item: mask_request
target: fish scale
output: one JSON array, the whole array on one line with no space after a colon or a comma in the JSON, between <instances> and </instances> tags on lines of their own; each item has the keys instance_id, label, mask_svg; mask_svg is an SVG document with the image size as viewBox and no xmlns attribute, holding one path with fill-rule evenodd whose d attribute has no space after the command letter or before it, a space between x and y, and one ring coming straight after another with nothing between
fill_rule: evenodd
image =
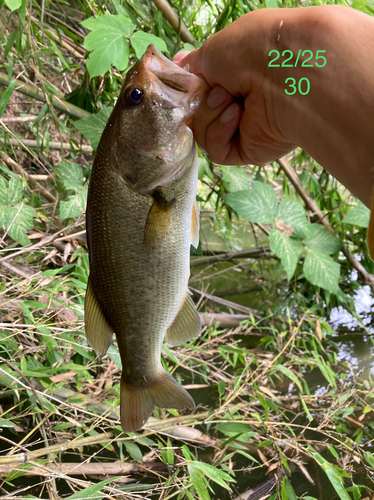
<instances>
[{"instance_id":1,"label":"fish scale","mask_svg":"<svg viewBox=\"0 0 374 500\"><path fill-rule=\"evenodd\" d=\"M143 57L127 75L123 88L99 144L93 167L89 188L87 208L87 229L90 264L90 273L85 300L85 324L88 341L99 354L105 354L115 332L123 367L121 379L121 422L124 432L138 430L149 417L154 407L183 409L195 407L192 398L163 368L160 361L162 345L165 335L171 344L176 345L192 338L200 332L200 320L187 288L189 273L190 248L191 240L196 246L196 234L198 230L196 206L197 173L198 169L196 150L192 134L186 123L186 119L207 88L206 83L175 66L150 45ZM133 88L135 98L143 96L140 103L131 101ZM172 79L172 88L167 84Z\"/></svg>"}]
</instances>

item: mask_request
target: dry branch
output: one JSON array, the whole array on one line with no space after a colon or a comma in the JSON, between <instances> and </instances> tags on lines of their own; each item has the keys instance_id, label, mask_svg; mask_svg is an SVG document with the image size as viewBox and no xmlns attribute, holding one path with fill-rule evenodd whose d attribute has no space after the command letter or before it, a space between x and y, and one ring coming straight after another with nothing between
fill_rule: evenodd
<instances>
[{"instance_id":1,"label":"dry branch","mask_svg":"<svg viewBox=\"0 0 374 500\"><path fill-rule=\"evenodd\" d=\"M84 152L91 153L94 149L89 145L81 145L77 146L72 143L64 142L50 141L48 144L48 149L55 149L59 150L63 149L68 150L73 150L76 152L82 151ZM46 140L40 141L29 139L24 139L12 138L6 139L0 138L0 143L8 143L15 146L25 146L33 148L37 148L42 144L45 149L47 146Z\"/></svg>"},{"instance_id":2,"label":"dry branch","mask_svg":"<svg viewBox=\"0 0 374 500\"><path fill-rule=\"evenodd\" d=\"M247 315L253 314L254 317L259 318L263 317L264 315L262 312L248 307L246 307L228 300L217 297L211 294L206 293L197 289L189 287L194 295L203 297L216 303L229 308L243 312Z\"/></svg>"},{"instance_id":3,"label":"dry branch","mask_svg":"<svg viewBox=\"0 0 374 500\"><path fill-rule=\"evenodd\" d=\"M76 463L48 464L48 470L42 465L29 466L25 469L17 463L8 464L4 465L0 465L0 476L5 476L16 470L26 471L25 476L33 475L50 476L52 472L57 475L90 475L101 476L138 474L144 472L152 470L163 470L167 466L162 462L129 463L125 462L99 463Z\"/></svg>"},{"instance_id":4,"label":"dry branch","mask_svg":"<svg viewBox=\"0 0 374 500\"><path fill-rule=\"evenodd\" d=\"M53 106L69 115L79 119L86 118L92 114L84 110L55 96L50 96L51 102ZM43 102L47 102L42 91L17 79L16 82L15 90L28 96L36 99ZM0 72L0 84L6 86L10 83L6 74Z\"/></svg>"},{"instance_id":5,"label":"dry branch","mask_svg":"<svg viewBox=\"0 0 374 500\"><path fill-rule=\"evenodd\" d=\"M153 0L153 1L157 8L161 11L165 18L170 24L177 33L180 33L181 40L188 43L193 44L195 40L192 34L188 30L182 21L180 20L175 12L167 1L168 0Z\"/></svg>"},{"instance_id":6,"label":"dry branch","mask_svg":"<svg viewBox=\"0 0 374 500\"><path fill-rule=\"evenodd\" d=\"M303 189L302 184L297 174L285 158L277 160L277 162L284 172L298 193L304 201L308 209L315 214L318 219L333 235L337 237L337 234L325 216L311 196ZM365 269L348 250L346 245L342 244L342 252L350 263L362 276L366 284L368 284L374 293L374 276L368 273Z\"/></svg>"},{"instance_id":7,"label":"dry branch","mask_svg":"<svg viewBox=\"0 0 374 500\"><path fill-rule=\"evenodd\" d=\"M225 329L233 329L238 327L242 321L250 320L250 317L247 315L225 314L223 313L219 314L215 314L199 313L202 324L203 327L219 323L219 327Z\"/></svg>"},{"instance_id":8,"label":"dry branch","mask_svg":"<svg viewBox=\"0 0 374 500\"><path fill-rule=\"evenodd\" d=\"M248 250L244 250L233 252L229 252L218 254L208 256L194 259L191 259L191 267L194 267L202 265L208 265L217 262L224 261L228 261L239 258L254 258L265 257L265 256L269 258L274 257L274 254L270 253L270 246L264 246L262 247Z\"/></svg>"}]
</instances>

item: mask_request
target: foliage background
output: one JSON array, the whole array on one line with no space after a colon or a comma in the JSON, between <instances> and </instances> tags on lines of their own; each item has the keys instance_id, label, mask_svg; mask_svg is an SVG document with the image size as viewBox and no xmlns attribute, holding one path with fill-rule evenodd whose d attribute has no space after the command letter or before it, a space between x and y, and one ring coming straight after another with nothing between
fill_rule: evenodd
<instances>
[{"instance_id":1,"label":"foliage background","mask_svg":"<svg viewBox=\"0 0 374 500\"><path fill-rule=\"evenodd\" d=\"M170 57L182 48L191 49L242 15L257 8L305 7L321 2L178 0L172 5L191 35L172 27L153 2L116 0L106 2L79 0L74 3L51 1L1 0L0 5L0 142L0 281L0 486L2 498L201 498L236 498L245 493L247 499L368 499L373 497L372 413L373 383L368 364L354 370L341 354L344 338L371 352L371 318L356 313L357 295L371 292L373 267L365 242L369 211L301 150L265 168L214 165L200 152L198 201L201 209L201 244L192 257L191 285L205 326L199 339L172 350L165 344L162 363L187 387L198 405L195 413L158 410L142 432L123 435L118 420L120 361L115 346L100 360L84 340L83 303L89 268L85 238L84 211L93 156L102 131L121 88L124 74L151 42ZM333 329L329 318L337 310L355 317L355 330ZM372 1L356 0L351 6L373 16Z\"/></svg>"}]
</instances>

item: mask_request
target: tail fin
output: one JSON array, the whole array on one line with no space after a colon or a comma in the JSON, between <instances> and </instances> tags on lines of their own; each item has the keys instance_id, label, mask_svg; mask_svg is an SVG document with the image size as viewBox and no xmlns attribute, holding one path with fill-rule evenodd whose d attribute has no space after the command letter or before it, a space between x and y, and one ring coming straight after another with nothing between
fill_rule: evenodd
<instances>
[{"instance_id":1,"label":"tail fin","mask_svg":"<svg viewBox=\"0 0 374 500\"><path fill-rule=\"evenodd\" d=\"M155 406L160 408L189 409L195 408L194 401L188 392L180 386L170 374L164 370L157 378L146 382L140 386L127 382L122 375L120 393L121 400L120 405L120 415L122 428L124 432L133 432L140 429L149 418Z\"/></svg>"}]
</instances>

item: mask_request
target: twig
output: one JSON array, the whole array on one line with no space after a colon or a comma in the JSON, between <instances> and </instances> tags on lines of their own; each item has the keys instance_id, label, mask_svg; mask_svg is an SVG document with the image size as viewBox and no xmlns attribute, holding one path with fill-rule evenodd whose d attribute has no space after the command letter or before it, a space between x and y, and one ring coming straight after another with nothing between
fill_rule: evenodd
<instances>
[{"instance_id":1,"label":"twig","mask_svg":"<svg viewBox=\"0 0 374 500\"><path fill-rule=\"evenodd\" d=\"M12 138L6 139L0 138L0 143L8 143L12 145L19 146L25 146L35 148L40 147L42 144L45 149L47 147L47 143L45 140L41 141L34 140L30 139L24 139ZM59 149L74 150L75 152L82 151L90 153L93 151L92 147L89 145L83 145L77 146L72 143L52 141L51 140L48 144L49 149Z\"/></svg>"},{"instance_id":2,"label":"twig","mask_svg":"<svg viewBox=\"0 0 374 500\"><path fill-rule=\"evenodd\" d=\"M296 173L285 158L277 160L277 162L293 185L295 189L304 201L308 209L314 213L319 221L335 236L338 236L334 229L316 203L304 189L300 180ZM351 264L362 276L366 284L368 284L374 293L374 276L368 273L365 269L349 251L344 243L343 244L341 250Z\"/></svg>"},{"instance_id":3,"label":"twig","mask_svg":"<svg viewBox=\"0 0 374 500\"><path fill-rule=\"evenodd\" d=\"M250 317L247 315L226 314L222 313L221 314L205 313L199 313L202 324L203 327L220 323L219 327L225 329L233 329L238 327L242 321L250 320Z\"/></svg>"},{"instance_id":4,"label":"twig","mask_svg":"<svg viewBox=\"0 0 374 500\"><path fill-rule=\"evenodd\" d=\"M175 12L167 1L168 0L152 0L156 6L162 13L165 18L170 24L177 33L178 33L180 29L180 36L183 41L192 44L195 42L195 38L193 36L188 30L182 21L180 20Z\"/></svg>"},{"instance_id":5,"label":"twig","mask_svg":"<svg viewBox=\"0 0 374 500\"><path fill-rule=\"evenodd\" d=\"M202 296L214 302L224 306L230 308L243 312L248 315L253 314L254 317L259 318L263 317L265 313L235 303L215 296L204 292L194 288L189 287L194 295Z\"/></svg>"},{"instance_id":6,"label":"twig","mask_svg":"<svg viewBox=\"0 0 374 500\"><path fill-rule=\"evenodd\" d=\"M191 259L190 267L194 267L202 265L208 265L217 262L224 261L228 261L239 258L257 258L265 256L269 258L274 257L274 254L270 253L270 246L263 246L263 247L247 250L243 250L234 252L230 252L219 254L193 259Z\"/></svg>"},{"instance_id":7,"label":"twig","mask_svg":"<svg viewBox=\"0 0 374 500\"><path fill-rule=\"evenodd\" d=\"M21 116L15 117L3 117L2 116L1 121L6 124L11 123L25 123L32 122L36 121L37 117L37 115L27 115L29 116L19 117Z\"/></svg>"},{"instance_id":8,"label":"twig","mask_svg":"<svg viewBox=\"0 0 374 500\"><path fill-rule=\"evenodd\" d=\"M56 96L51 96L51 102L53 106L62 111L76 118L80 119L90 117L91 113L61 99ZM23 94L41 101L46 102L45 98L42 91L17 79L16 82L15 90ZM0 73L0 84L6 86L10 83L7 75L1 72Z\"/></svg>"},{"instance_id":9,"label":"twig","mask_svg":"<svg viewBox=\"0 0 374 500\"><path fill-rule=\"evenodd\" d=\"M154 470L162 470L166 468L166 464L162 462L129 463L123 462L118 462L108 463L104 462L100 463L96 462L90 463L65 463L57 464L48 464L49 473L41 466L35 465L32 467L28 466L27 471L25 475L33 475L50 476L51 473L58 475L64 474L69 475L115 475L121 475L140 474L138 473ZM0 476L6 475L15 470L16 470L16 465L14 464L0 465ZM19 471L25 471L20 466Z\"/></svg>"}]
</instances>

